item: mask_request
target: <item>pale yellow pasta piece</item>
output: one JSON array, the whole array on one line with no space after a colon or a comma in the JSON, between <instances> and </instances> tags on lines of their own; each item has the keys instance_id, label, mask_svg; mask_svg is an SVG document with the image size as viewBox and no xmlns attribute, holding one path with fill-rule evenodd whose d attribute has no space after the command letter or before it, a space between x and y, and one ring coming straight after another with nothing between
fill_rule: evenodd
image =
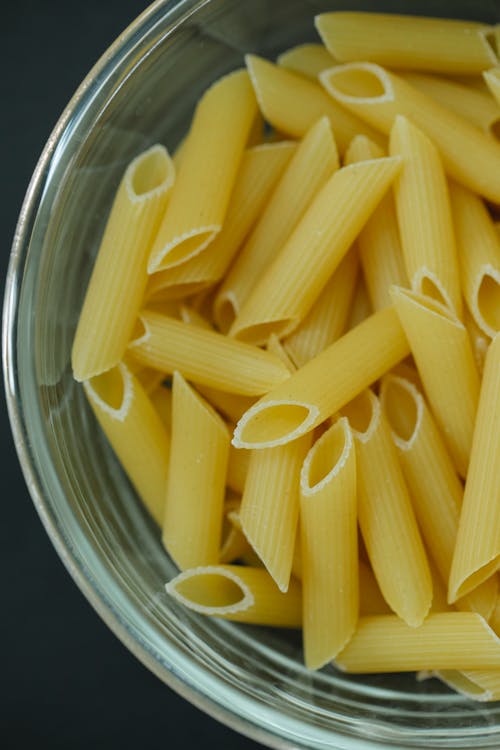
<instances>
[{"instance_id":1,"label":"pale yellow pasta piece","mask_svg":"<svg viewBox=\"0 0 500 750\"><path fill-rule=\"evenodd\" d=\"M409 346L394 308L388 307L371 316L339 339L294 374L284 383L271 391L246 412L236 426L233 443L237 447L252 448L266 448L284 444L315 428L409 354Z\"/></svg>"},{"instance_id":2,"label":"pale yellow pasta piece","mask_svg":"<svg viewBox=\"0 0 500 750\"><path fill-rule=\"evenodd\" d=\"M202 328L206 330L213 330L212 324L196 309L186 304L179 304L179 318L182 322Z\"/></svg>"},{"instance_id":3,"label":"pale yellow pasta piece","mask_svg":"<svg viewBox=\"0 0 500 750\"><path fill-rule=\"evenodd\" d=\"M149 512L156 522L161 525L164 509L170 446L170 437L155 409L138 381L123 363L101 375L84 382L84 390L91 407L101 427L119 460Z\"/></svg>"},{"instance_id":4,"label":"pale yellow pasta piece","mask_svg":"<svg viewBox=\"0 0 500 750\"><path fill-rule=\"evenodd\" d=\"M490 343L490 339L477 325L474 319L467 308L464 309L464 319L463 321L468 333L471 343L477 367L481 377L484 369L484 363L488 347Z\"/></svg>"},{"instance_id":5,"label":"pale yellow pasta piece","mask_svg":"<svg viewBox=\"0 0 500 750\"><path fill-rule=\"evenodd\" d=\"M490 91L494 97L498 104L500 104L500 67L496 67L482 73L486 83Z\"/></svg>"},{"instance_id":6,"label":"pale yellow pasta piece","mask_svg":"<svg viewBox=\"0 0 500 750\"><path fill-rule=\"evenodd\" d=\"M184 297L199 292L220 280L225 274L241 245L265 206L275 186L296 149L296 144L290 141L280 141L276 143L262 144L247 150L244 154L232 194L224 223L221 231L205 250L187 262L150 276L146 294L147 299Z\"/></svg>"},{"instance_id":7,"label":"pale yellow pasta piece","mask_svg":"<svg viewBox=\"0 0 500 750\"><path fill-rule=\"evenodd\" d=\"M462 672L451 670L442 670L430 675L438 678L455 691L473 700L481 702L495 701L500 700L500 670L494 669L486 669L482 670L466 670Z\"/></svg>"},{"instance_id":8,"label":"pale yellow pasta piece","mask_svg":"<svg viewBox=\"0 0 500 750\"><path fill-rule=\"evenodd\" d=\"M427 70L445 73L471 74L479 73L498 61L493 44L488 40L493 31L493 27L471 21L392 14L353 12L333 12L319 15L315 18L316 27L326 47L337 60L344 62L366 60L397 69Z\"/></svg>"},{"instance_id":9,"label":"pale yellow pasta piece","mask_svg":"<svg viewBox=\"0 0 500 750\"><path fill-rule=\"evenodd\" d=\"M378 310L391 304L389 289L392 284L406 286L407 276L402 251L393 194L391 190L382 199L359 234L357 241L364 278L373 309ZM345 157L345 164L350 164L370 159L382 158L386 155L379 146L364 136L357 136L351 143Z\"/></svg>"},{"instance_id":10,"label":"pale yellow pasta piece","mask_svg":"<svg viewBox=\"0 0 500 750\"><path fill-rule=\"evenodd\" d=\"M484 619L476 613L452 612L430 614L418 628L410 627L395 615L361 617L355 634L344 650L337 657L336 666L344 671L354 673L368 673L425 670L467 669L498 669L500 665L500 641Z\"/></svg>"},{"instance_id":11,"label":"pale yellow pasta piece","mask_svg":"<svg viewBox=\"0 0 500 750\"><path fill-rule=\"evenodd\" d=\"M297 367L303 366L341 336L344 331L350 310L356 286L359 263L358 254L356 248L351 248L343 259L309 312L299 326L284 342L285 348Z\"/></svg>"},{"instance_id":12,"label":"pale yellow pasta piece","mask_svg":"<svg viewBox=\"0 0 500 750\"><path fill-rule=\"evenodd\" d=\"M456 598L462 596L486 579L500 567L500 485L498 474L500 463L500 334L497 334L490 345L486 358L480 397L475 426L470 465L465 486L464 498L449 583L449 601L454 602Z\"/></svg>"},{"instance_id":13,"label":"pale yellow pasta piece","mask_svg":"<svg viewBox=\"0 0 500 750\"><path fill-rule=\"evenodd\" d=\"M398 377L403 378L408 381L420 391L422 391L423 387L412 357L405 361L399 363L391 370L391 374Z\"/></svg>"},{"instance_id":14,"label":"pale yellow pasta piece","mask_svg":"<svg viewBox=\"0 0 500 750\"><path fill-rule=\"evenodd\" d=\"M373 314L373 307L369 295L365 278L363 274L359 274L353 298L346 325L346 331L350 331Z\"/></svg>"},{"instance_id":15,"label":"pale yellow pasta piece","mask_svg":"<svg viewBox=\"0 0 500 750\"><path fill-rule=\"evenodd\" d=\"M231 563L239 559L248 552L250 548L248 543L242 532L232 520L239 511L240 503L240 497L236 496L230 497L226 501L224 505L224 515L221 545L219 556L219 563L224 564Z\"/></svg>"},{"instance_id":16,"label":"pale yellow pasta piece","mask_svg":"<svg viewBox=\"0 0 500 750\"><path fill-rule=\"evenodd\" d=\"M299 145L287 168L271 196L267 205L221 286L217 294L214 305L214 315L220 329L226 333L255 284L282 246L317 193L338 166L338 156L328 120L322 117L308 131Z\"/></svg>"},{"instance_id":17,"label":"pale yellow pasta piece","mask_svg":"<svg viewBox=\"0 0 500 750\"><path fill-rule=\"evenodd\" d=\"M302 620L301 585L293 579L286 594L280 591L265 569L231 565L211 565L185 571L167 583L165 587L168 594L190 609L202 614L220 617L239 622L280 627L300 628Z\"/></svg>"},{"instance_id":18,"label":"pale yellow pasta piece","mask_svg":"<svg viewBox=\"0 0 500 750\"><path fill-rule=\"evenodd\" d=\"M260 344L273 332L281 338L291 333L305 317L374 209L397 175L401 167L401 161L398 157L365 161L345 167L336 172L318 193L275 259L260 279L243 305L230 330L230 335L244 341Z\"/></svg>"},{"instance_id":19,"label":"pale yellow pasta piece","mask_svg":"<svg viewBox=\"0 0 500 750\"><path fill-rule=\"evenodd\" d=\"M415 514L428 550L432 557L442 581L447 584L449 577L458 528L463 495L463 488L434 420L422 396L413 384L401 378L390 375L383 378L380 397L382 408L388 420L406 482L411 494ZM496 577L491 577L464 599L457 603L460 609L472 609L488 619L492 613L498 594Z\"/></svg>"},{"instance_id":20,"label":"pale yellow pasta piece","mask_svg":"<svg viewBox=\"0 0 500 750\"><path fill-rule=\"evenodd\" d=\"M165 374L152 368L146 367L142 367L134 374L147 394L150 395L162 382L165 378Z\"/></svg>"},{"instance_id":21,"label":"pale yellow pasta piece","mask_svg":"<svg viewBox=\"0 0 500 750\"><path fill-rule=\"evenodd\" d=\"M320 76L321 82L330 95L350 111L358 115L383 132L389 134L397 114L406 116L432 140L440 152L446 172L449 176L492 201L500 204L500 172L497 167L500 157L500 143L486 135L469 122L418 90L402 78L372 63L349 63L323 72Z\"/></svg>"},{"instance_id":22,"label":"pale yellow pasta piece","mask_svg":"<svg viewBox=\"0 0 500 750\"><path fill-rule=\"evenodd\" d=\"M171 557L181 570L200 565L218 563L221 539L227 467L229 451L229 431L219 415L189 386L180 373L175 372L173 379L172 432L167 491L162 531L162 542Z\"/></svg>"},{"instance_id":23,"label":"pale yellow pasta piece","mask_svg":"<svg viewBox=\"0 0 500 750\"><path fill-rule=\"evenodd\" d=\"M109 216L85 297L76 332L71 355L74 379L81 381L99 374L117 365L123 357L141 305L147 281L147 258L153 239L166 207L171 189L174 182L175 171L168 153L162 146L156 145L133 160L126 170L120 184Z\"/></svg>"},{"instance_id":24,"label":"pale yellow pasta piece","mask_svg":"<svg viewBox=\"0 0 500 750\"><path fill-rule=\"evenodd\" d=\"M285 380L289 374L287 369L280 360L273 355L256 347L229 339L221 334L186 324L148 310L143 310L140 315L141 326L137 336L129 345L135 357L145 364L169 373L178 370L188 379L206 386L230 393L239 393L245 395L258 395L269 390L276 384Z\"/></svg>"},{"instance_id":25,"label":"pale yellow pasta piece","mask_svg":"<svg viewBox=\"0 0 500 750\"><path fill-rule=\"evenodd\" d=\"M317 44L309 43L296 46L287 50L277 57L277 64L281 67L286 69L294 73L300 74L315 80L320 72L331 67L335 64L334 58L322 44Z\"/></svg>"},{"instance_id":26,"label":"pale yellow pasta piece","mask_svg":"<svg viewBox=\"0 0 500 750\"><path fill-rule=\"evenodd\" d=\"M420 74L411 72L403 76L411 85L454 112L462 118L466 119L486 133L496 138L500 138L500 110L497 103L486 93L475 87L452 80L436 76Z\"/></svg>"},{"instance_id":27,"label":"pale yellow pasta piece","mask_svg":"<svg viewBox=\"0 0 500 750\"><path fill-rule=\"evenodd\" d=\"M394 190L403 254L410 284L415 291L425 294L444 304L460 318L462 310L462 301L459 269L448 186L438 150L425 134L405 117L397 116L390 134L390 154L402 157L405 165L395 181Z\"/></svg>"},{"instance_id":28,"label":"pale yellow pasta piece","mask_svg":"<svg viewBox=\"0 0 500 750\"><path fill-rule=\"evenodd\" d=\"M396 308L410 345L428 400L456 467L462 477L466 475L470 453L479 392L479 377L470 341L465 327L447 308L428 297L393 286L391 292Z\"/></svg>"},{"instance_id":29,"label":"pale yellow pasta piece","mask_svg":"<svg viewBox=\"0 0 500 750\"><path fill-rule=\"evenodd\" d=\"M461 266L462 283L464 298L471 314L481 331L491 339L500 328L500 240L494 224L482 200L470 191L454 183L450 183L450 189L459 255Z\"/></svg>"},{"instance_id":30,"label":"pale yellow pasta piece","mask_svg":"<svg viewBox=\"0 0 500 750\"><path fill-rule=\"evenodd\" d=\"M279 339L275 334L271 334L269 338L266 346L266 350L276 355L285 365L290 373L296 372L296 366L293 362L288 353Z\"/></svg>"},{"instance_id":31,"label":"pale yellow pasta piece","mask_svg":"<svg viewBox=\"0 0 500 750\"><path fill-rule=\"evenodd\" d=\"M386 602L405 622L414 627L420 625L428 613L432 599L432 584L428 562L407 489L387 422L377 398L371 391L365 391L341 410L342 414L348 417L356 444L358 507L359 523L370 562Z\"/></svg>"},{"instance_id":32,"label":"pale yellow pasta piece","mask_svg":"<svg viewBox=\"0 0 500 750\"><path fill-rule=\"evenodd\" d=\"M259 106L266 120L279 131L293 137L303 137L309 128L321 117L325 116L329 119L339 151L343 155L354 135L362 133L381 143L381 136L360 118L350 113L329 98L318 84L254 55L246 55L245 60L254 88Z\"/></svg>"},{"instance_id":33,"label":"pale yellow pasta piece","mask_svg":"<svg viewBox=\"0 0 500 750\"><path fill-rule=\"evenodd\" d=\"M312 447L305 460L301 471L300 494L303 607L303 637L305 665L311 669L319 669L334 658L349 640L355 629L359 612L359 598L356 481L356 455L351 432L346 419L339 419Z\"/></svg>"},{"instance_id":34,"label":"pale yellow pasta piece","mask_svg":"<svg viewBox=\"0 0 500 750\"><path fill-rule=\"evenodd\" d=\"M241 417L255 402L256 398L233 393L229 393L224 391L197 384L196 387L203 397L225 417L235 424Z\"/></svg>"},{"instance_id":35,"label":"pale yellow pasta piece","mask_svg":"<svg viewBox=\"0 0 500 750\"><path fill-rule=\"evenodd\" d=\"M245 450L233 448L232 444L230 448L226 482L228 487L241 495L243 494L250 463L251 452Z\"/></svg>"},{"instance_id":36,"label":"pale yellow pasta piece","mask_svg":"<svg viewBox=\"0 0 500 750\"><path fill-rule=\"evenodd\" d=\"M257 113L255 96L246 71L238 70L216 81L204 94L197 106L191 125L189 135L183 147L175 188L152 247L148 263L149 274L184 262L203 251L220 231L225 218L231 193L252 125Z\"/></svg>"},{"instance_id":37,"label":"pale yellow pasta piece","mask_svg":"<svg viewBox=\"0 0 500 750\"><path fill-rule=\"evenodd\" d=\"M172 411L172 393L171 388L163 385L159 385L150 393L150 399L162 423L169 434L171 433Z\"/></svg>"},{"instance_id":38,"label":"pale yellow pasta piece","mask_svg":"<svg viewBox=\"0 0 500 750\"><path fill-rule=\"evenodd\" d=\"M393 613L385 600L372 570L367 563L360 559L358 563L359 581L359 592L360 616L387 614Z\"/></svg>"}]
</instances>

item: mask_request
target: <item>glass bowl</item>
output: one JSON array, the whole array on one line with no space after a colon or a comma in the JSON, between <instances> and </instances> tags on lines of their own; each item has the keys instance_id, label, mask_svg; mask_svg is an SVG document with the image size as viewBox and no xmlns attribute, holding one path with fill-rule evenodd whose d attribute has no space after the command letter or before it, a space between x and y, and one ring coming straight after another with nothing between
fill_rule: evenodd
<instances>
[{"instance_id":1,"label":"glass bowl","mask_svg":"<svg viewBox=\"0 0 500 750\"><path fill-rule=\"evenodd\" d=\"M30 493L50 537L76 583L111 629L150 670L198 707L250 737L275 748L329 748L367 750L377 747L499 748L500 744L500 704L476 704L452 693L434 680L417 683L413 675L348 676L331 668L312 674L302 666L300 637L208 619L185 610L167 597L163 584L177 572L161 545L159 532L142 507L91 414L80 386L73 382L70 365L71 343L89 274L114 193L126 164L141 150L158 141L173 149L186 131L198 96L214 79L241 65L245 51L273 57L291 45L316 38L312 20L314 13L336 9L373 10L475 18L489 22L500 21L500 8L497 0L414 0L410 2L340 2L333 0L159 0L137 19L94 67L65 110L48 143L33 176L19 220L8 274L4 311L3 346L6 391L14 437Z\"/></svg>"}]
</instances>

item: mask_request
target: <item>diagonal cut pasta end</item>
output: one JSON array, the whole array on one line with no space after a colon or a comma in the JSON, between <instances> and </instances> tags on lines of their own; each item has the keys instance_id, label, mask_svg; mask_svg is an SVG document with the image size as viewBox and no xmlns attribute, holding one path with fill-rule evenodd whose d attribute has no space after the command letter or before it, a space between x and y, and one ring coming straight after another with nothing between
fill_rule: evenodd
<instances>
[{"instance_id":1,"label":"diagonal cut pasta end","mask_svg":"<svg viewBox=\"0 0 500 750\"><path fill-rule=\"evenodd\" d=\"M192 568L181 573L165 585L166 592L179 602L188 608L201 614L222 616L233 615L248 609L254 604L254 597L249 587L236 572L223 565L214 565Z\"/></svg>"},{"instance_id":2,"label":"diagonal cut pasta end","mask_svg":"<svg viewBox=\"0 0 500 750\"><path fill-rule=\"evenodd\" d=\"M121 363L119 365L99 375L84 381L83 386L88 399L114 420L123 422L127 416L132 402L134 389L132 376L125 364Z\"/></svg>"},{"instance_id":3,"label":"diagonal cut pasta end","mask_svg":"<svg viewBox=\"0 0 500 750\"><path fill-rule=\"evenodd\" d=\"M271 448L291 442L312 429L319 417L319 410L315 405L289 400L270 400L259 402L250 408L241 418L235 428L232 444L237 448L256 449Z\"/></svg>"},{"instance_id":4,"label":"diagonal cut pasta end","mask_svg":"<svg viewBox=\"0 0 500 750\"><path fill-rule=\"evenodd\" d=\"M349 63L324 70L318 77L325 90L334 98L341 103L372 104L374 105L395 100L392 83L389 74L380 66L372 63L362 62L360 63Z\"/></svg>"}]
</instances>

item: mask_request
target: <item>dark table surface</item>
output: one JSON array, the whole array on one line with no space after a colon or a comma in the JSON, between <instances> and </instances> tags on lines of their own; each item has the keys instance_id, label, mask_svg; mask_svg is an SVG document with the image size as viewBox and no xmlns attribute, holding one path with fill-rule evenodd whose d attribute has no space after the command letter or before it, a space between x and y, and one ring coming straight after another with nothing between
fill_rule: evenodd
<instances>
[{"instance_id":1,"label":"dark table surface","mask_svg":"<svg viewBox=\"0 0 500 750\"><path fill-rule=\"evenodd\" d=\"M0 625L2 656L0 663L0 749L35 748L39 750L144 749L188 747L249 750L260 746L222 726L180 698L143 667L110 632L79 591L53 549L32 504L18 464L2 396L0 422L2 445L2 505L0 527L1 594ZM22 200L40 152L64 106L93 63L122 30L148 5L147 0L7 0L2 6L0 53L3 57L0 84L2 190L0 204L0 233L4 282L13 233Z\"/></svg>"}]
</instances>

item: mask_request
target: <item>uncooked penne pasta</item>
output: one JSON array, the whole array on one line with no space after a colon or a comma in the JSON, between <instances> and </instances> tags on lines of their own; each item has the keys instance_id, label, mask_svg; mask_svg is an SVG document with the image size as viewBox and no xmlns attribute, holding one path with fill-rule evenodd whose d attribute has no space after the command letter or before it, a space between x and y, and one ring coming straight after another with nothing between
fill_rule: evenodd
<instances>
[{"instance_id":1,"label":"uncooked penne pasta","mask_svg":"<svg viewBox=\"0 0 500 750\"><path fill-rule=\"evenodd\" d=\"M373 311L364 275L363 274L359 274L349 314L346 325L346 331L349 331L356 327L362 322L372 315Z\"/></svg>"},{"instance_id":2,"label":"uncooked penne pasta","mask_svg":"<svg viewBox=\"0 0 500 750\"><path fill-rule=\"evenodd\" d=\"M303 635L305 664L309 669L319 669L334 658L350 639L355 629L359 612L356 477L356 455L351 432L346 419L340 419L314 444L303 463L300 480L300 498L303 605Z\"/></svg>"},{"instance_id":3,"label":"uncooked penne pasta","mask_svg":"<svg viewBox=\"0 0 500 750\"><path fill-rule=\"evenodd\" d=\"M403 254L410 284L414 290L438 300L461 317L462 305L460 278L448 186L438 150L425 134L405 117L397 116L390 134L390 154L404 158L404 167L395 181L394 190Z\"/></svg>"},{"instance_id":4,"label":"uncooked penne pasta","mask_svg":"<svg viewBox=\"0 0 500 750\"><path fill-rule=\"evenodd\" d=\"M331 67L335 64L334 58L322 44L316 44L310 43L296 46L287 50L277 57L277 64L281 67L298 74L304 75L308 78L315 80L320 72Z\"/></svg>"},{"instance_id":5,"label":"uncooked penne pasta","mask_svg":"<svg viewBox=\"0 0 500 750\"><path fill-rule=\"evenodd\" d=\"M220 231L225 217L231 193L253 122L257 114L256 100L247 72L243 70L237 70L216 81L204 94L196 108L188 137L183 148L175 188L152 247L148 263L148 272L152 273L177 265L203 251Z\"/></svg>"},{"instance_id":6,"label":"uncooked penne pasta","mask_svg":"<svg viewBox=\"0 0 500 750\"><path fill-rule=\"evenodd\" d=\"M260 279L243 305L230 330L230 335L244 341L260 344L273 332L281 338L291 333L305 317L365 223L401 169L401 160L397 158L385 158L362 162L345 167L336 172L318 193L271 265Z\"/></svg>"},{"instance_id":7,"label":"uncooked penne pasta","mask_svg":"<svg viewBox=\"0 0 500 750\"><path fill-rule=\"evenodd\" d=\"M176 172L168 153L162 146L156 145L133 160L127 168L118 189L106 226L80 315L72 350L72 364L74 379L81 381L99 374L117 365L123 357L140 308L147 281L147 258L156 232L166 207Z\"/></svg>"},{"instance_id":8,"label":"uncooked penne pasta","mask_svg":"<svg viewBox=\"0 0 500 750\"><path fill-rule=\"evenodd\" d=\"M241 495L243 494L248 473L251 455L250 451L238 449L231 445L230 449L226 481L228 487Z\"/></svg>"},{"instance_id":9,"label":"uncooked penne pasta","mask_svg":"<svg viewBox=\"0 0 500 750\"><path fill-rule=\"evenodd\" d=\"M326 47L337 60L344 62L367 60L396 69L425 70L453 74L470 74L479 73L495 64L498 60L493 44L489 41L494 29L478 22L393 14L353 12L333 12L319 15L315 18L316 27Z\"/></svg>"},{"instance_id":10,"label":"uncooked penne pasta","mask_svg":"<svg viewBox=\"0 0 500 750\"><path fill-rule=\"evenodd\" d=\"M466 303L473 318L480 330L491 339L500 328L500 240L494 224L483 202L477 195L455 183L450 183L450 190L461 269L463 293Z\"/></svg>"},{"instance_id":11,"label":"uncooked penne pasta","mask_svg":"<svg viewBox=\"0 0 500 750\"><path fill-rule=\"evenodd\" d=\"M483 77L490 91L499 105L500 105L500 67L497 66L483 73Z\"/></svg>"},{"instance_id":12,"label":"uncooked penne pasta","mask_svg":"<svg viewBox=\"0 0 500 750\"><path fill-rule=\"evenodd\" d=\"M447 175L494 202L500 203L500 173L497 167L500 157L500 143L486 135L473 125L417 89L402 78L373 63L348 63L320 73L320 82L334 99L384 133L389 134L397 114L406 116L432 140L439 149Z\"/></svg>"},{"instance_id":13,"label":"uncooked penne pasta","mask_svg":"<svg viewBox=\"0 0 500 750\"><path fill-rule=\"evenodd\" d=\"M149 512L156 522L161 525L163 518L170 447L170 437L155 409L137 380L123 363L102 374L84 382L83 386L90 405L101 427L119 460Z\"/></svg>"},{"instance_id":14,"label":"uncooked penne pasta","mask_svg":"<svg viewBox=\"0 0 500 750\"><path fill-rule=\"evenodd\" d=\"M391 610L384 598L373 572L369 565L360 559L358 563L359 583L359 592L360 616L388 614L392 614Z\"/></svg>"},{"instance_id":15,"label":"uncooked penne pasta","mask_svg":"<svg viewBox=\"0 0 500 750\"><path fill-rule=\"evenodd\" d=\"M302 138L309 128L321 117L325 116L329 119L340 154L344 153L353 137L361 132L376 141L382 142L380 135L360 118L347 111L329 98L318 84L254 55L246 55L245 60L255 91L259 106L266 120L279 131L296 138Z\"/></svg>"},{"instance_id":16,"label":"uncooked penne pasta","mask_svg":"<svg viewBox=\"0 0 500 750\"><path fill-rule=\"evenodd\" d=\"M181 570L202 565L216 564L219 560L227 467L230 443L228 430L221 418L189 385L179 372L175 372L173 379L172 434L165 510L162 528L162 542L174 561Z\"/></svg>"},{"instance_id":17,"label":"uncooked penne pasta","mask_svg":"<svg viewBox=\"0 0 500 750\"><path fill-rule=\"evenodd\" d=\"M356 444L358 515L360 527L370 562L385 600L389 605L405 622L414 627L420 626L429 611L432 600L432 583L428 562L414 513L387 422L376 396L368 389L341 410L341 414L347 416Z\"/></svg>"},{"instance_id":18,"label":"uncooked penne pasta","mask_svg":"<svg viewBox=\"0 0 500 750\"><path fill-rule=\"evenodd\" d=\"M151 402L169 435L171 431L172 411L172 392L171 388L161 384L149 395Z\"/></svg>"},{"instance_id":19,"label":"uncooked penne pasta","mask_svg":"<svg viewBox=\"0 0 500 750\"><path fill-rule=\"evenodd\" d=\"M241 417L255 402L256 398L233 393L229 393L224 391L198 384L195 386L200 394L215 408L225 417L235 424Z\"/></svg>"},{"instance_id":20,"label":"uncooked penne pasta","mask_svg":"<svg viewBox=\"0 0 500 750\"><path fill-rule=\"evenodd\" d=\"M393 284L407 286L407 276L403 257L393 194L390 190L382 199L359 234L357 241L363 274L373 310L378 310L392 304L388 288ZM353 139L345 156L345 164L350 164L370 159L382 158L386 155L378 145L364 136L358 136Z\"/></svg>"},{"instance_id":21,"label":"uncooked penne pasta","mask_svg":"<svg viewBox=\"0 0 500 750\"><path fill-rule=\"evenodd\" d=\"M339 339L290 377L286 382L270 391L243 415L235 428L233 443L236 447L249 448L265 448L285 444L312 430L333 414L409 354L409 346L394 308L389 307L374 314Z\"/></svg>"},{"instance_id":22,"label":"uncooked penne pasta","mask_svg":"<svg viewBox=\"0 0 500 750\"><path fill-rule=\"evenodd\" d=\"M273 580L265 569L234 565L212 565L184 571L166 584L166 590L174 599L190 609L201 614L215 616L239 622L280 627L300 628L302 620L301 585L292 579L289 589L286 593L280 592Z\"/></svg>"},{"instance_id":23,"label":"uncooked penne pasta","mask_svg":"<svg viewBox=\"0 0 500 750\"><path fill-rule=\"evenodd\" d=\"M474 319L467 308L464 309L464 324L467 330L471 343L474 354L477 367L480 374L482 375L484 368L484 363L488 347L490 343L490 339L477 325Z\"/></svg>"},{"instance_id":24,"label":"uncooked penne pasta","mask_svg":"<svg viewBox=\"0 0 500 750\"><path fill-rule=\"evenodd\" d=\"M395 615L361 617L355 634L344 650L337 657L335 665L344 671L352 673L369 673L422 670L471 669L498 669L500 665L500 641L484 619L476 613L454 611L429 615L420 627L410 627Z\"/></svg>"},{"instance_id":25,"label":"uncooked penne pasta","mask_svg":"<svg viewBox=\"0 0 500 750\"><path fill-rule=\"evenodd\" d=\"M313 125L304 137L271 196L267 205L221 286L215 299L214 308L214 315L220 330L227 332L253 287L282 246L317 193L338 166L338 156L328 120L323 117Z\"/></svg>"},{"instance_id":26,"label":"uncooked penne pasta","mask_svg":"<svg viewBox=\"0 0 500 750\"><path fill-rule=\"evenodd\" d=\"M250 547L246 539L241 531L233 521L234 515L238 513L240 504L240 498L235 498L226 499L224 506L224 515L221 546L219 556L219 564L225 564L232 563L239 559L249 551Z\"/></svg>"},{"instance_id":27,"label":"uncooked penne pasta","mask_svg":"<svg viewBox=\"0 0 500 750\"><path fill-rule=\"evenodd\" d=\"M292 141L280 141L276 143L262 144L249 149L244 154L232 194L222 230L204 251L181 265L151 275L146 292L146 299L183 297L199 292L220 280L224 275L252 226L261 213L297 146Z\"/></svg>"},{"instance_id":28,"label":"uncooked penne pasta","mask_svg":"<svg viewBox=\"0 0 500 750\"><path fill-rule=\"evenodd\" d=\"M147 367L140 366L134 374L147 394L151 395L163 381L165 379L166 375L160 371Z\"/></svg>"},{"instance_id":29,"label":"uncooked penne pasta","mask_svg":"<svg viewBox=\"0 0 500 750\"><path fill-rule=\"evenodd\" d=\"M482 670L465 670L461 672L453 670L441 670L432 675L438 678L451 688L461 694L473 700L481 702L495 701L500 700L500 670L494 669L486 669Z\"/></svg>"},{"instance_id":30,"label":"uncooked penne pasta","mask_svg":"<svg viewBox=\"0 0 500 750\"><path fill-rule=\"evenodd\" d=\"M464 498L449 583L449 600L453 602L468 592L495 572L500 566L500 483L498 479L498 468L500 464L500 334L497 334L490 345L486 358L478 410L476 420L469 471L465 486Z\"/></svg>"},{"instance_id":31,"label":"uncooked penne pasta","mask_svg":"<svg viewBox=\"0 0 500 750\"><path fill-rule=\"evenodd\" d=\"M301 367L324 350L328 346L340 337L344 331L351 307L357 281L359 264L357 248L353 247L348 252L324 288L322 292L304 319L294 332L284 342L284 347L297 367Z\"/></svg>"},{"instance_id":32,"label":"uncooked penne pasta","mask_svg":"<svg viewBox=\"0 0 500 750\"><path fill-rule=\"evenodd\" d=\"M442 305L427 296L392 286L391 294L407 337L428 399L456 467L461 476L466 477L479 393L479 376L468 334L463 324Z\"/></svg>"},{"instance_id":33,"label":"uncooked penne pasta","mask_svg":"<svg viewBox=\"0 0 500 750\"><path fill-rule=\"evenodd\" d=\"M137 336L129 345L135 357L145 364L169 373L179 370L190 380L219 390L246 395L258 395L269 390L276 384L285 380L289 374L287 368L277 357L256 347L229 339L221 334L189 325L148 310L143 310L139 317L141 325Z\"/></svg>"}]
</instances>

